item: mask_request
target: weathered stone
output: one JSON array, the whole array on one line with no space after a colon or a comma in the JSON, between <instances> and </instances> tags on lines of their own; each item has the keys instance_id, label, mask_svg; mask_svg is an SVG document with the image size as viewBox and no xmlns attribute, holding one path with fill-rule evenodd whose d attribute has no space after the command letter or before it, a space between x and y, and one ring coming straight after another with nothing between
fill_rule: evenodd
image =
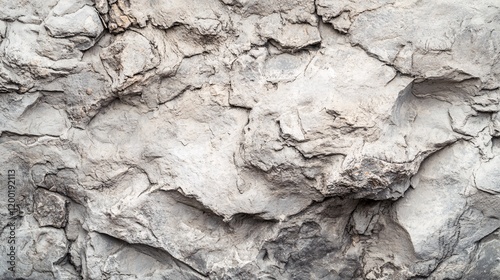
<instances>
[{"instance_id":1,"label":"weathered stone","mask_svg":"<svg viewBox=\"0 0 500 280\"><path fill-rule=\"evenodd\" d=\"M482 279L486 278L493 279L500 277L500 270L498 264L498 256L500 253L500 245L498 232L497 232L481 242L472 265L470 269L466 272L465 277L472 280L478 279Z\"/></svg>"},{"instance_id":2,"label":"weathered stone","mask_svg":"<svg viewBox=\"0 0 500 280\"><path fill-rule=\"evenodd\" d=\"M496 157L486 162L481 163L475 175L476 179L475 178L476 187L481 190L497 195L500 194L500 185L498 181L500 177L500 172L499 167L500 161L500 157L496 156Z\"/></svg>"},{"instance_id":3,"label":"weathered stone","mask_svg":"<svg viewBox=\"0 0 500 280\"><path fill-rule=\"evenodd\" d=\"M8 262L0 262L0 279L440 279L496 279L500 197L500 121L499 4L497 0L476 1L384 0L355 1L341 0L199 0L177 1L116 0L0 1L0 191L0 255L7 256L15 234L15 274Z\"/></svg>"},{"instance_id":4,"label":"weathered stone","mask_svg":"<svg viewBox=\"0 0 500 280\"><path fill-rule=\"evenodd\" d=\"M473 173L474 167L478 165L479 159L477 150L467 143L459 142L443 150L423 163L417 175L412 178L412 183L413 190L409 190L407 195L397 202L395 209L398 221L409 234L416 254L420 262L429 262L428 270L419 270L421 274L428 275L439 262L439 260L449 257L452 253L460 237L459 235L458 222L467 206L466 189L473 185L474 178ZM454 166L446 165L447 161L456 162Z\"/></svg>"},{"instance_id":5,"label":"weathered stone","mask_svg":"<svg viewBox=\"0 0 500 280\"><path fill-rule=\"evenodd\" d=\"M48 18L45 23L45 26L48 30L50 35L56 37L85 36L94 38L99 36L103 31L103 27L96 10L89 6L85 6L75 12L69 13L62 13L57 10L53 11L53 15Z\"/></svg>"},{"instance_id":6,"label":"weathered stone","mask_svg":"<svg viewBox=\"0 0 500 280\"><path fill-rule=\"evenodd\" d=\"M57 228L62 228L66 226L67 222L67 202L64 198L57 194L42 189L38 189L34 196L34 216L36 220L37 220L41 227L47 226L51 226Z\"/></svg>"}]
</instances>

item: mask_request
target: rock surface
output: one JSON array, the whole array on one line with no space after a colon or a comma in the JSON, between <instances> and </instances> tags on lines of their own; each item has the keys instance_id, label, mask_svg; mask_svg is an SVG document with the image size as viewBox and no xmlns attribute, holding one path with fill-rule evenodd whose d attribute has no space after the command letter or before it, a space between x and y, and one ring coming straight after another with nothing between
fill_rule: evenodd
<instances>
[{"instance_id":1,"label":"rock surface","mask_svg":"<svg viewBox=\"0 0 500 280\"><path fill-rule=\"evenodd\" d=\"M106 0L0 1L0 216L0 255L7 257L0 264L0 279L500 279L500 3L496 0L469 1L391 0L350 1L344 0L263 0L143 1Z\"/></svg>"}]
</instances>

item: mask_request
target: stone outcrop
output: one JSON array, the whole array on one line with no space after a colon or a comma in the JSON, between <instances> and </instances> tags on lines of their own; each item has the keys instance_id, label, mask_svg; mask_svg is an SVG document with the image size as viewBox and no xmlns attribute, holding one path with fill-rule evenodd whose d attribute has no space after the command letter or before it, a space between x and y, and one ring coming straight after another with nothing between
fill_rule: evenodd
<instances>
[{"instance_id":1,"label":"stone outcrop","mask_svg":"<svg viewBox=\"0 0 500 280\"><path fill-rule=\"evenodd\" d=\"M0 215L0 255L9 257L0 263L1 279L500 279L500 67L500 3L496 0L467 1L395 0L348 1L344 0L224 0L174 1L76 0L14 1L0 0Z\"/></svg>"}]
</instances>

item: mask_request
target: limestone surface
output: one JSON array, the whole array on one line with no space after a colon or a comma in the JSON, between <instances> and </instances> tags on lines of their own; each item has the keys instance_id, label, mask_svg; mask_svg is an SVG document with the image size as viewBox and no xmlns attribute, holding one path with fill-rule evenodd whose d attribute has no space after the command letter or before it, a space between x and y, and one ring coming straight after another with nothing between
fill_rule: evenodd
<instances>
[{"instance_id":1,"label":"limestone surface","mask_svg":"<svg viewBox=\"0 0 500 280\"><path fill-rule=\"evenodd\" d=\"M0 0L0 256L0 279L356 279L500 279L500 2L496 0L461 1L447 0L196 0L49 0L17 1Z\"/></svg>"}]
</instances>

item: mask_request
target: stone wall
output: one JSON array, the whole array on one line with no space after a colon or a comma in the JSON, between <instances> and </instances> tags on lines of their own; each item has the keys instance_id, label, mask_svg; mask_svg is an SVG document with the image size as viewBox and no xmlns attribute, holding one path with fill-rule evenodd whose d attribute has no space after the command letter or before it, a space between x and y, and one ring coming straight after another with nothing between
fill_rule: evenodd
<instances>
[{"instance_id":1,"label":"stone wall","mask_svg":"<svg viewBox=\"0 0 500 280\"><path fill-rule=\"evenodd\" d=\"M500 1L408 0L94 0L0 0L0 230L0 279L448 279L500 279Z\"/></svg>"}]
</instances>

